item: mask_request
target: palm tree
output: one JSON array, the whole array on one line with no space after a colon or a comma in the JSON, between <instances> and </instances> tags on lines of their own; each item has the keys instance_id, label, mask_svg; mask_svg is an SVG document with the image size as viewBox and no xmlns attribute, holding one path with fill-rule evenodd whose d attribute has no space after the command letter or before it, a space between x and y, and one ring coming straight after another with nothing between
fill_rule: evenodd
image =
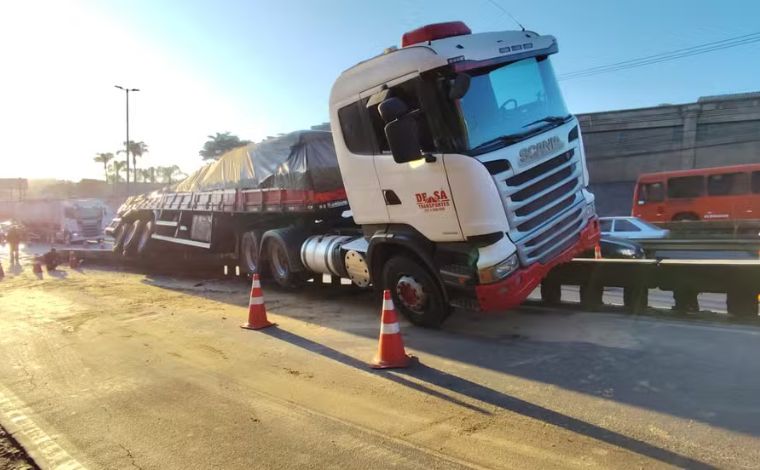
<instances>
[{"instance_id":1,"label":"palm tree","mask_svg":"<svg viewBox=\"0 0 760 470\"><path fill-rule=\"evenodd\" d=\"M132 156L132 168L134 176L134 181L137 182L137 177L138 175L136 161L138 157L142 157L146 153L148 153L148 149L147 145L142 141L139 142L129 141L129 152ZM127 150L121 150L117 153L125 153ZM127 147L127 142L124 142L124 146Z\"/></svg>"},{"instance_id":2,"label":"palm tree","mask_svg":"<svg viewBox=\"0 0 760 470\"><path fill-rule=\"evenodd\" d=\"M123 181L123 178L121 176L121 171L125 169L127 163L123 161L114 160L112 164L109 166L111 170L112 174L112 178L114 183Z\"/></svg>"},{"instance_id":3,"label":"palm tree","mask_svg":"<svg viewBox=\"0 0 760 470\"><path fill-rule=\"evenodd\" d=\"M176 164L168 167L158 167L158 171L161 177L163 183L172 184L174 176L179 177L184 176L184 175Z\"/></svg>"},{"instance_id":4,"label":"palm tree","mask_svg":"<svg viewBox=\"0 0 760 470\"><path fill-rule=\"evenodd\" d=\"M155 183L156 178L155 175L155 167L150 167L143 169L139 170L139 174L144 182L148 182Z\"/></svg>"},{"instance_id":5,"label":"palm tree","mask_svg":"<svg viewBox=\"0 0 760 470\"><path fill-rule=\"evenodd\" d=\"M94 157L94 161L103 164L104 175L105 177L105 181L108 182L108 164L114 157L113 153L107 152L109 153L98 153L96 157Z\"/></svg>"}]
</instances>

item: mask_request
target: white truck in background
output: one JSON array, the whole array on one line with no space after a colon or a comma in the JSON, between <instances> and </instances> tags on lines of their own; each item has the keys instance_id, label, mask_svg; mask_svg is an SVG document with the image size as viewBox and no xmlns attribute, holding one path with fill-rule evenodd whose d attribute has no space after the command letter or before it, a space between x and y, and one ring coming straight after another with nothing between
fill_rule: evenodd
<instances>
[{"instance_id":1,"label":"white truck in background","mask_svg":"<svg viewBox=\"0 0 760 470\"><path fill-rule=\"evenodd\" d=\"M88 199L50 199L11 201L0 202L0 220L12 220L23 225L28 238L48 242L69 244L90 241L101 241L103 237L104 220L109 208L99 199L90 198Z\"/></svg>"},{"instance_id":2,"label":"white truck in background","mask_svg":"<svg viewBox=\"0 0 760 470\"><path fill-rule=\"evenodd\" d=\"M231 151L173 188L128 199L105 232L115 237L114 250L127 256L172 256L168 247L236 255L243 272L267 272L282 286L294 286L308 278L325 274L350 279L356 284L390 290L396 307L416 325L440 326L454 306L484 311L501 311L520 305L553 267L598 244L599 226L592 195L587 189L589 180L578 120L566 109L549 57L559 50L555 38L528 31L507 31L473 34L462 21L428 25L402 35L402 48L394 47L343 72L333 85L329 104L331 132L303 131Z\"/></svg>"}]
</instances>

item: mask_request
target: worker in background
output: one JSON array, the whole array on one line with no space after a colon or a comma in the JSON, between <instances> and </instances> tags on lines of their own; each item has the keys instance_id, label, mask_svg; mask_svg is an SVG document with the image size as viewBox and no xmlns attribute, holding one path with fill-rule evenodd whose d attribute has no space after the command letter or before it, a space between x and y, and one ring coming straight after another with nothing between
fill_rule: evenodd
<instances>
[{"instance_id":1,"label":"worker in background","mask_svg":"<svg viewBox=\"0 0 760 470\"><path fill-rule=\"evenodd\" d=\"M51 271L56 270L57 266L61 264L61 260L59 255L55 248L51 248L51 250L44 254L42 258L47 270L47 271Z\"/></svg>"},{"instance_id":2,"label":"worker in background","mask_svg":"<svg viewBox=\"0 0 760 470\"><path fill-rule=\"evenodd\" d=\"M19 257L19 247L21 240L21 232L19 227L14 224L9 229L6 235L6 239L9 245L10 251L10 265L16 265L20 264Z\"/></svg>"}]
</instances>

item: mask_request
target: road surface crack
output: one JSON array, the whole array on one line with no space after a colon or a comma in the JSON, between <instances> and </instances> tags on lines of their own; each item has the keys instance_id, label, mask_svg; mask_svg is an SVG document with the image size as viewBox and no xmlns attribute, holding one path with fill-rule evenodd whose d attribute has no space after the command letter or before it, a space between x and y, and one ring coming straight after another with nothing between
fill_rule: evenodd
<instances>
[{"instance_id":1,"label":"road surface crack","mask_svg":"<svg viewBox=\"0 0 760 470\"><path fill-rule=\"evenodd\" d=\"M129 449L125 446L121 444L118 445L126 452L132 466L140 470L145 470L140 466L136 463L135 458Z\"/></svg>"}]
</instances>

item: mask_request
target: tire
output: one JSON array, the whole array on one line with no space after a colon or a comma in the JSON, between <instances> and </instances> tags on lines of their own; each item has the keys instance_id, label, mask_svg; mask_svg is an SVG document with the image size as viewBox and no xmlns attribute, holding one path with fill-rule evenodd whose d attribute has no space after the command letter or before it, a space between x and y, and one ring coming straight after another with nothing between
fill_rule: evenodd
<instances>
[{"instance_id":1,"label":"tire","mask_svg":"<svg viewBox=\"0 0 760 470\"><path fill-rule=\"evenodd\" d=\"M154 229L154 222L151 220L144 223L139 235L136 245L135 251L137 255L141 256L145 255L150 252L153 245L152 239L151 237L153 233Z\"/></svg>"},{"instance_id":2,"label":"tire","mask_svg":"<svg viewBox=\"0 0 760 470\"><path fill-rule=\"evenodd\" d=\"M121 254L123 251L124 241L128 232L131 230L131 223L123 223L118 226L115 231L113 236L114 240L112 251L115 253Z\"/></svg>"},{"instance_id":3,"label":"tire","mask_svg":"<svg viewBox=\"0 0 760 470\"><path fill-rule=\"evenodd\" d=\"M124 240L123 251L123 256L129 256L134 254L136 250L139 237L145 222L141 220L135 220L131 225L131 229L127 233Z\"/></svg>"},{"instance_id":4,"label":"tire","mask_svg":"<svg viewBox=\"0 0 760 470\"><path fill-rule=\"evenodd\" d=\"M401 256L393 256L384 264L382 274L383 288L390 290L396 308L412 323L418 326L433 328L438 328L450 314L450 309L447 303L443 292L438 282L429 271L410 258Z\"/></svg>"},{"instance_id":5,"label":"tire","mask_svg":"<svg viewBox=\"0 0 760 470\"><path fill-rule=\"evenodd\" d=\"M238 264L241 268L242 272L247 274L260 273L260 233L253 231L248 231L243 233L240 238L240 242L238 260Z\"/></svg>"},{"instance_id":6,"label":"tire","mask_svg":"<svg viewBox=\"0 0 760 470\"><path fill-rule=\"evenodd\" d=\"M277 284L281 287L291 289L298 287L306 281L301 273L293 270L287 252L287 246L279 239L273 237L267 241L266 246L267 256L266 256L269 266L270 274Z\"/></svg>"}]
</instances>

